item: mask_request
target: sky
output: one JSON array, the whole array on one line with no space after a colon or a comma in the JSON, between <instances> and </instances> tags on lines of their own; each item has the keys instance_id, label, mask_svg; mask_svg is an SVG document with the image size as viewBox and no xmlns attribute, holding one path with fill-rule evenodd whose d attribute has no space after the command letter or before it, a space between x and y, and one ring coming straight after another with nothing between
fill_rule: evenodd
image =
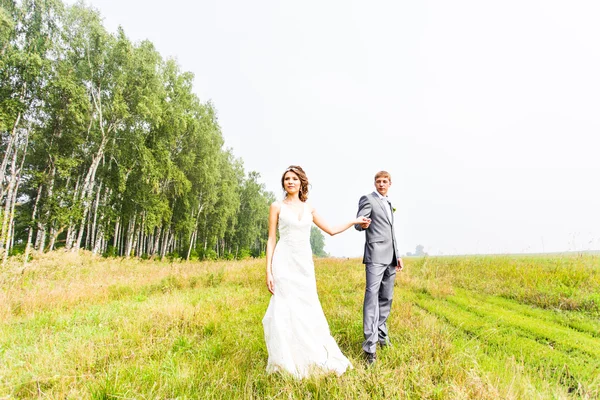
<instances>
[{"instance_id":1,"label":"sky","mask_svg":"<svg viewBox=\"0 0 600 400\"><path fill-rule=\"evenodd\" d=\"M311 181L310 203L331 226L343 223L355 217L360 196L373 191L374 173L385 169L393 175L389 195L395 208L396 233L401 252L413 252L419 243L431 255L498 253L525 253L600 250L600 45L600 3L594 0L507 0L500 2L470 0L376 1L329 0L279 1L207 0L195 1L87 0L103 15L105 27L114 33L120 25L132 41L151 40L164 57L175 58L183 70L195 73L194 88L200 99L214 103L227 148L244 161L246 171L259 171L266 188L282 199L280 177L289 164L302 165ZM360 257L365 235L352 229L327 239L325 250L335 257Z\"/></svg>"}]
</instances>

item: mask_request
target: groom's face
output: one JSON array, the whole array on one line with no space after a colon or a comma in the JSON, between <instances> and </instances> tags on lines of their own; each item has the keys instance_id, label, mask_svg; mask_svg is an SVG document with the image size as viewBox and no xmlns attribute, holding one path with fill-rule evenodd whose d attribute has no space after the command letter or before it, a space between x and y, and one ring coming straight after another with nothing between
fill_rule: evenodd
<instances>
[{"instance_id":1,"label":"groom's face","mask_svg":"<svg viewBox=\"0 0 600 400\"><path fill-rule=\"evenodd\" d=\"M375 185L377 192L383 196L386 196L389 188L391 185L391 181L386 177L380 177L375 180Z\"/></svg>"}]
</instances>

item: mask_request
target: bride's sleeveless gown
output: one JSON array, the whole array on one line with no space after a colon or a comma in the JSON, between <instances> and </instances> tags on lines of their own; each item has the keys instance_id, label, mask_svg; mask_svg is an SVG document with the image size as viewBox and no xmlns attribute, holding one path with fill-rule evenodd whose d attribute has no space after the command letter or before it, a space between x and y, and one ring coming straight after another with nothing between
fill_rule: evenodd
<instances>
[{"instance_id":1,"label":"bride's sleeveless gown","mask_svg":"<svg viewBox=\"0 0 600 400\"><path fill-rule=\"evenodd\" d=\"M274 282L274 292L263 320L264 331L268 355L267 372L285 371L300 379L321 371L331 371L341 374L352 367L348 359L343 355L334 339L330 334L329 327L318 298L310 240L310 232L312 224L312 215L304 202L301 215L297 215L289 205L282 202L278 221L280 239L276 246L272 261L272 270Z\"/></svg>"}]
</instances>

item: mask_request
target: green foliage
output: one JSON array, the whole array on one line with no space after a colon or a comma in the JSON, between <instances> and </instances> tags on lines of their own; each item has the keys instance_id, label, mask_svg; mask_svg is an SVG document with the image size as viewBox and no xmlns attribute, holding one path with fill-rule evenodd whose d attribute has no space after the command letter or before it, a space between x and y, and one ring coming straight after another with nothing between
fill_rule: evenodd
<instances>
[{"instance_id":1,"label":"green foliage","mask_svg":"<svg viewBox=\"0 0 600 400\"><path fill-rule=\"evenodd\" d=\"M109 245L106 250L106 252L102 255L105 257L115 257L117 254L117 250L114 246L110 245Z\"/></svg>"},{"instance_id":2,"label":"green foliage","mask_svg":"<svg viewBox=\"0 0 600 400\"><path fill-rule=\"evenodd\" d=\"M20 244L13 246L10 251L9 255L12 256L24 254L25 246L24 244Z\"/></svg>"},{"instance_id":3,"label":"green foliage","mask_svg":"<svg viewBox=\"0 0 600 400\"><path fill-rule=\"evenodd\" d=\"M0 5L0 43L6 43L8 40L14 28L14 23L8 11L4 7L3 5Z\"/></svg>"},{"instance_id":4,"label":"green foliage","mask_svg":"<svg viewBox=\"0 0 600 400\"><path fill-rule=\"evenodd\" d=\"M195 249L192 249L190 253L190 258L188 258L192 261L196 261L200 259L200 252Z\"/></svg>"},{"instance_id":5,"label":"green foliage","mask_svg":"<svg viewBox=\"0 0 600 400\"><path fill-rule=\"evenodd\" d=\"M218 257L216 251L210 249L204 253L204 259L209 260L216 260Z\"/></svg>"},{"instance_id":6,"label":"green foliage","mask_svg":"<svg viewBox=\"0 0 600 400\"><path fill-rule=\"evenodd\" d=\"M98 12L82 3L66 7L60 0L26 0L19 2L3 2L0 14L0 139L11 146L0 155L13 151L26 155L22 173L25 178L18 197L22 201L15 219L24 229L16 229L16 243L25 243L31 230L35 248L41 251L63 247L70 249L84 248L107 256L191 258L222 258L230 258L244 248L260 255L266 246L268 208L273 196L265 190L258 173L244 171L243 164L225 147L214 104L200 101L193 91L193 74L183 71L174 59L164 59L149 40L133 44L122 28L113 34L107 31ZM25 132L17 140L14 132Z\"/></svg>"},{"instance_id":7,"label":"green foliage","mask_svg":"<svg viewBox=\"0 0 600 400\"><path fill-rule=\"evenodd\" d=\"M327 253L324 251L325 243L325 239L323 234L320 229L313 225L311 227L310 238L310 242L313 255L320 257L328 257Z\"/></svg>"},{"instance_id":8,"label":"green foliage","mask_svg":"<svg viewBox=\"0 0 600 400\"><path fill-rule=\"evenodd\" d=\"M251 250L247 248L244 248L240 250L237 256L237 259L242 260L252 257L252 252Z\"/></svg>"}]
</instances>

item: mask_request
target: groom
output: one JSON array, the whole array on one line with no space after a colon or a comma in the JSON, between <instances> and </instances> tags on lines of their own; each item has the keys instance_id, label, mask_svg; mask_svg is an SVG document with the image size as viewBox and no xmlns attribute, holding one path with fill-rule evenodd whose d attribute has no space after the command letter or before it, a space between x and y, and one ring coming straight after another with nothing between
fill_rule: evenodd
<instances>
[{"instance_id":1,"label":"groom","mask_svg":"<svg viewBox=\"0 0 600 400\"><path fill-rule=\"evenodd\" d=\"M363 262L366 266L366 286L363 309L363 328L365 341L362 346L368 365L375 363L377 342L383 347L390 344L386 322L392 305L394 284L396 272L403 269L403 261L399 256L394 233L394 221L393 208L387 197L388 190L392 183L390 174L385 171L380 171L375 176L375 184L376 192L360 197L357 215L370 218L370 222L354 225L358 231L366 231L366 237Z\"/></svg>"}]
</instances>

